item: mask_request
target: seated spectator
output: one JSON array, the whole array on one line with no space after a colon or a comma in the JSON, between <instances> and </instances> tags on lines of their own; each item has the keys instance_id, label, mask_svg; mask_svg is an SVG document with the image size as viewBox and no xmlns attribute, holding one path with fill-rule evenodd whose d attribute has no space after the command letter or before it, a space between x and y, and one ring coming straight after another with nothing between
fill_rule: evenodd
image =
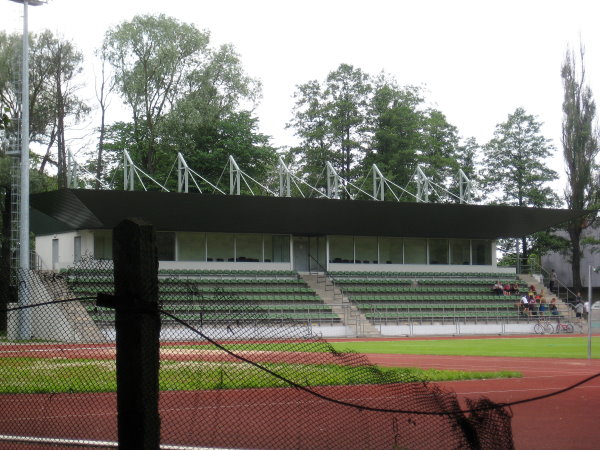
<instances>
[{"instance_id":1,"label":"seated spectator","mask_svg":"<svg viewBox=\"0 0 600 450\"><path fill-rule=\"evenodd\" d=\"M512 285L511 283L511 288L510 290L511 294L520 294L519 286L518 283L513 283Z\"/></svg>"},{"instance_id":2,"label":"seated spectator","mask_svg":"<svg viewBox=\"0 0 600 450\"><path fill-rule=\"evenodd\" d=\"M534 296L530 296L528 300L529 310L531 315L537 315L537 304L536 300Z\"/></svg>"},{"instance_id":3,"label":"seated spectator","mask_svg":"<svg viewBox=\"0 0 600 450\"><path fill-rule=\"evenodd\" d=\"M550 311L552 315L557 315L559 314L557 306L557 302L556 298L552 298L551 303L550 301L549 311Z\"/></svg>"},{"instance_id":4,"label":"seated spectator","mask_svg":"<svg viewBox=\"0 0 600 450\"><path fill-rule=\"evenodd\" d=\"M509 283L507 283L503 286L504 294L505 295L510 295L511 293L511 287Z\"/></svg>"},{"instance_id":5,"label":"seated spectator","mask_svg":"<svg viewBox=\"0 0 600 450\"><path fill-rule=\"evenodd\" d=\"M539 315L542 316L543 316L545 311L547 310L547 306L545 297L542 296L540 299L539 304Z\"/></svg>"},{"instance_id":6,"label":"seated spectator","mask_svg":"<svg viewBox=\"0 0 600 450\"><path fill-rule=\"evenodd\" d=\"M503 285L498 281L496 281L492 288L492 291L496 293L497 296L503 295Z\"/></svg>"},{"instance_id":7,"label":"seated spectator","mask_svg":"<svg viewBox=\"0 0 600 450\"><path fill-rule=\"evenodd\" d=\"M521 313L525 315L529 315L529 300L527 295L523 295L523 296L521 299L521 309L522 307Z\"/></svg>"}]
</instances>

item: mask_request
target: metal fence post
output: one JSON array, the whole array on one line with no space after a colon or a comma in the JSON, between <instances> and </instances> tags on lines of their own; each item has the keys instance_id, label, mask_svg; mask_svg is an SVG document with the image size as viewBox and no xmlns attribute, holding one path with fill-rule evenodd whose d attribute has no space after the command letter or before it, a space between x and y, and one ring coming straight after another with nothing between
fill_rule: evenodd
<instances>
[{"instance_id":1,"label":"metal fence post","mask_svg":"<svg viewBox=\"0 0 600 450\"><path fill-rule=\"evenodd\" d=\"M123 220L113 231L113 240L116 322L116 346L118 429L119 448L128 449L160 449L160 421L158 408L159 392L158 384L160 320L158 309L158 260L154 227L138 219Z\"/></svg>"}]
</instances>

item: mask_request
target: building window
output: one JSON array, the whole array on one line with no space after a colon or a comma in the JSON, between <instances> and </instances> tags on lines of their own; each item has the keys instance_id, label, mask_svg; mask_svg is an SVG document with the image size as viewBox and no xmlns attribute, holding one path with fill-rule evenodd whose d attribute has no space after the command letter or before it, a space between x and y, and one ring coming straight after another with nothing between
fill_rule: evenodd
<instances>
[{"instance_id":1,"label":"building window","mask_svg":"<svg viewBox=\"0 0 600 450\"><path fill-rule=\"evenodd\" d=\"M473 264L476 265L492 265L492 241L488 240L472 240Z\"/></svg>"},{"instance_id":2,"label":"building window","mask_svg":"<svg viewBox=\"0 0 600 450\"><path fill-rule=\"evenodd\" d=\"M235 234L236 252L236 262L262 262L263 258L263 238L261 234Z\"/></svg>"},{"instance_id":3,"label":"building window","mask_svg":"<svg viewBox=\"0 0 600 450\"><path fill-rule=\"evenodd\" d=\"M103 260L112 260L113 256L112 251L112 231L106 230L99 230L94 232L94 259Z\"/></svg>"},{"instance_id":4,"label":"building window","mask_svg":"<svg viewBox=\"0 0 600 450\"><path fill-rule=\"evenodd\" d=\"M446 239L429 239L429 264L449 264L449 241Z\"/></svg>"},{"instance_id":5,"label":"building window","mask_svg":"<svg viewBox=\"0 0 600 450\"><path fill-rule=\"evenodd\" d=\"M156 232L156 238L158 258L159 261L175 261L175 232Z\"/></svg>"},{"instance_id":6,"label":"building window","mask_svg":"<svg viewBox=\"0 0 600 450\"><path fill-rule=\"evenodd\" d=\"M379 237L379 264L403 264L403 239L394 237Z\"/></svg>"},{"instance_id":7,"label":"building window","mask_svg":"<svg viewBox=\"0 0 600 450\"><path fill-rule=\"evenodd\" d=\"M233 233L207 233L207 261L212 262L234 262L234 237Z\"/></svg>"},{"instance_id":8,"label":"building window","mask_svg":"<svg viewBox=\"0 0 600 450\"><path fill-rule=\"evenodd\" d=\"M290 235L265 235L264 240L264 262L274 262L279 263L283 262L290 263Z\"/></svg>"},{"instance_id":9,"label":"building window","mask_svg":"<svg viewBox=\"0 0 600 450\"><path fill-rule=\"evenodd\" d=\"M404 260L405 264L427 264L427 239L404 239Z\"/></svg>"},{"instance_id":10,"label":"building window","mask_svg":"<svg viewBox=\"0 0 600 450\"><path fill-rule=\"evenodd\" d=\"M451 264L456 265L469 265L471 262L470 241L465 239L462 240L459 239L450 241L451 259Z\"/></svg>"},{"instance_id":11,"label":"building window","mask_svg":"<svg viewBox=\"0 0 600 450\"><path fill-rule=\"evenodd\" d=\"M179 232L177 235L177 260L182 261L206 261L206 234L197 232Z\"/></svg>"},{"instance_id":12,"label":"building window","mask_svg":"<svg viewBox=\"0 0 600 450\"><path fill-rule=\"evenodd\" d=\"M366 236L357 236L354 241L355 249L355 263L372 264L378 264L378 256L377 237Z\"/></svg>"},{"instance_id":13,"label":"building window","mask_svg":"<svg viewBox=\"0 0 600 450\"><path fill-rule=\"evenodd\" d=\"M329 236L329 263L354 263L354 253L353 244L354 240L353 236Z\"/></svg>"}]
</instances>

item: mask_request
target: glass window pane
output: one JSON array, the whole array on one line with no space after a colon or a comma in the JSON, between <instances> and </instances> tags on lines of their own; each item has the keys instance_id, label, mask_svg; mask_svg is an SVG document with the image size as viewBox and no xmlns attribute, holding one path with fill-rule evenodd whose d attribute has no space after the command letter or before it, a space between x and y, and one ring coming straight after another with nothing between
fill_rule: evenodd
<instances>
[{"instance_id":1,"label":"glass window pane","mask_svg":"<svg viewBox=\"0 0 600 450\"><path fill-rule=\"evenodd\" d=\"M290 235L265 235L265 262L290 262Z\"/></svg>"},{"instance_id":2,"label":"glass window pane","mask_svg":"<svg viewBox=\"0 0 600 450\"><path fill-rule=\"evenodd\" d=\"M353 236L329 236L329 259L331 263L354 263Z\"/></svg>"},{"instance_id":3,"label":"glass window pane","mask_svg":"<svg viewBox=\"0 0 600 450\"><path fill-rule=\"evenodd\" d=\"M395 237L379 237L379 264L403 264L403 239Z\"/></svg>"},{"instance_id":4,"label":"glass window pane","mask_svg":"<svg viewBox=\"0 0 600 450\"><path fill-rule=\"evenodd\" d=\"M206 261L205 233L193 232L179 232L177 235L177 257L179 261Z\"/></svg>"},{"instance_id":5,"label":"glass window pane","mask_svg":"<svg viewBox=\"0 0 600 450\"><path fill-rule=\"evenodd\" d=\"M355 258L357 263L370 264L378 264L377 245L377 237L370 237L372 236L365 237L357 236L354 241L355 245Z\"/></svg>"},{"instance_id":6,"label":"glass window pane","mask_svg":"<svg viewBox=\"0 0 600 450\"><path fill-rule=\"evenodd\" d=\"M309 263L311 271L321 271L325 270L326 264L326 236L314 236L309 238L310 250L310 254Z\"/></svg>"},{"instance_id":7,"label":"glass window pane","mask_svg":"<svg viewBox=\"0 0 600 450\"><path fill-rule=\"evenodd\" d=\"M175 261L175 232L157 232L156 235L158 258L159 261Z\"/></svg>"},{"instance_id":8,"label":"glass window pane","mask_svg":"<svg viewBox=\"0 0 600 450\"><path fill-rule=\"evenodd\" d=\"M234 259L234 237L233 233L207 233L207 261L228 261L232 262Z\"/></svg>"},{"instance_id":9,"label":"glass window pane","mask_svg":"<svg viewBox=\"0 0 600 450\"><path fill-rule=\"evenodd\" d=\"M488 240L472 240L473 258L473 264L478 265L492 265L492 241Z\"/></svg>"},{"instance_id":10,"label":"glass window pane","mask_svg":"<svg viewBox=\"0 0 600 450\"><path fill-rule=\"evenodd\" d=\"M427 264L427 239L404 239L404 258L405 264Z\"/></svg>"},{"instance_id":11,"label":"glass window pane","mask_svg":"<svg viewBox=\"0 0 600 450\"><path fill-rule=\"evenodd\" d=\"M429 239L429 264L449 264L449 243L448 239Z\"/></svg>"},{"instance_id":12,"label":"glass window pane","mask_svg":"<svg viewBox=\"0 0 600 450\"><path fill-rule=\"evenodd\" d=\"M262 234L236 234L236 260L239 262L262 262Z\"/></svg>"},{"instance_id":13,"label":"glass window pane","mask_svg":"<svg viewBox=\"0 0 600 450\"><path fill-rule=\"evenodd\" d=\"M451 252L451 264L460 265L470 265L470 240L450 240Z\"/></svg>"},{"instance_id":14,"label":"glass window pane","mask_svg":"<svg viewBox=\"0 0 600 450\"><path fill-rule=\"evenodd\" d=\"M107 259L111 260L113 256L112 253L112 231L104 230L94 231L94 259Z\"/></svg>"}]
</instances>

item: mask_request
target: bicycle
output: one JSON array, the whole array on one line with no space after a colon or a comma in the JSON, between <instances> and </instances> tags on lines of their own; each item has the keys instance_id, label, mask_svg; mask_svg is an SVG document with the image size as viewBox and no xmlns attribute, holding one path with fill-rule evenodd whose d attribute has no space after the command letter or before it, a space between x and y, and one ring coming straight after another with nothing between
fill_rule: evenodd
<instances>
[{"instance_id":1,"label":"bicycle","mask_svg":"<svg viewBox=\"0 0 600 450\"><path fill-rule=\"evenodd\" d=\"M554 329L553 326L548 319L544 319L540 318L536 324L534 326L534 332L537 334L549 334L554 333Z\"/></svg>"},{"instance_id":2,"label":"bicycle","mask_svg":"<svg viewBox=\"0 0 600 450\"><path fill-rule=\"evenodd\" d=\"M557 334L561 332L569 333L570 334L574 333L574 325L570 322L563 322L565 323L558 322L556 325L556 329L555 333Z\"/></svg>"}]
</instances>

